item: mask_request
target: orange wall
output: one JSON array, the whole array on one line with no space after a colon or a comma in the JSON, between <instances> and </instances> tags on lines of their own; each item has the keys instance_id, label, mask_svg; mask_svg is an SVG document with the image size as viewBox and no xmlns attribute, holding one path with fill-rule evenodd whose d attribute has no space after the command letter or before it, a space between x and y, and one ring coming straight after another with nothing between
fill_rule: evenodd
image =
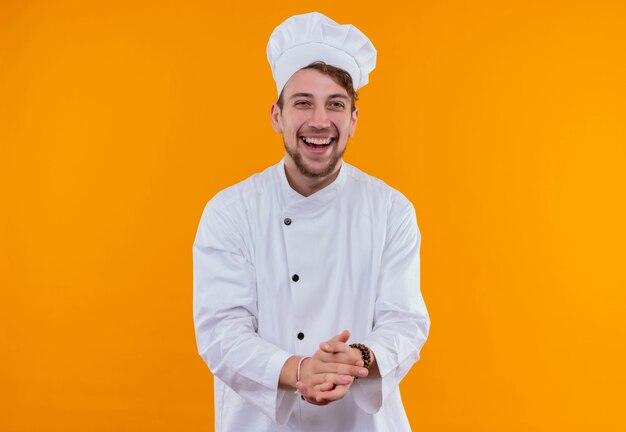
<instances>
[{"instance_id":1,"label":"orange wall","mask_svg":"<svg viewBox=\"0 0 626 432\"><path fill-rule=\"evenodd\" d=\"M361 95L359 127L345 159L403 191L415 204L423 237L423 292L432 317L431 335L418 362L401 386L413 429L428 431L626 431L624 404L626 317L626 8L622 1L569 1L325 2L279 0L261 8L258 2L232 2L226 7L206 1L4 1L0 2L0 351L0 431L203 431L212 430L212 378L195 349L192 315L191 247L203 205L217 191L279 160L283 143L270 129L269 107L276 95L264 49L273 27L291 14L319 10L342 22L352 22L371 37L379 51L379 64Z\"/></svg>"}]
</instances>

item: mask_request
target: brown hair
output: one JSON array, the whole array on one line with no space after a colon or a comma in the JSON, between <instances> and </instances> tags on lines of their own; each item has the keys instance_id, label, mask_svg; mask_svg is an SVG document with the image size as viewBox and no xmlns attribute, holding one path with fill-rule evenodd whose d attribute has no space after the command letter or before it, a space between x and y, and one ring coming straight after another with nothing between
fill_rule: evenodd
<instances>
[{"instance_id":1,"label":"brown hair","mask_svg":"<svg viewBox=\"0 0 626 432\"><path fill-rule=\"evenodd\" d=\"M351 109L353 113L355 109L355 103L358 99L358 93L354 90L352 78L349 73L342 69L328 64L322 61L316 61L301 69L313 69L329 76L338 84L346 90L351 100ZM283 95L284 87L277 102L278 107L282 110L284 101L283 100Z\"/></svg>"}]
</instances>

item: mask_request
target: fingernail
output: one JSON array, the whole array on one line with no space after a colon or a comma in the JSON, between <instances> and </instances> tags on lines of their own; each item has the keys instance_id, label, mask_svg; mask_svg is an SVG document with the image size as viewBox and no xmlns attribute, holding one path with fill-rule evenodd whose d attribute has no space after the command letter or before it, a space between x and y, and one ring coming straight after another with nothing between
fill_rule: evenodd
<instances>
[{"instance_id":1,"label":"fingernail","mask_svg":"<svg viewBox=\"0 0 626 432\"><path fill-rule=\"evenodd\" d=\"M324 343L323 346L324 349L328 350L330 349L330 345L328 343Z\"/></svg>"},{"instance_id":2,"label":"fingernail","mask_svg":"<svg viewBox=\"0 0 626 432\"><path fill-rule=\"evenodd\" d=\"M360 369L358 374L362 377L366 377L368 373L369 372L365 369Z\"/></svg>"}]
</instances>

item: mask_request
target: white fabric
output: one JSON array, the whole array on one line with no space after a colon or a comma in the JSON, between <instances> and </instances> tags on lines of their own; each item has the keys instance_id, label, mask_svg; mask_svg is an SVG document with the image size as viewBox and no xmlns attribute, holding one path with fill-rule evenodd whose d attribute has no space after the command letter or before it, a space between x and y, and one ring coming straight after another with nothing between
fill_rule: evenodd
<instances>
[{"instance_id":1,"label":"white fabric","mask_svg":"<svg viewBox=\"0 0 626 432\"><path fill-rule=\"evenodd\" d=\"M429 317L419 289L419 256L420 238L413 206L403 195L380 181L343 162L337 179L329 186L308 197L301 196L288 185L282 161L262 172L217 194L205 207L194 244L194 315L199 352L215 376L215 409L216 431L319 431L330 432L371 431L398 432L411 430L401 401L398 384L418 358L429 331ZM345 329L352 331L351 342L361 342L369 346L375 354L382 377L356 380L345 398L325 406L316 406L303 401L292 391L277 389L282 366L291 355L312 355L321 343ZM291 218L291 225L284 224L285 218ZM296 283L292 279L293 274L300 276ZM296 338L301 331L305 339Z\"/></svg>"},{"instance_id":2,"label":"white fabric","mask_svg":"<svg viewBox=\"0 0 626 432\"><path fill-rule=\"evenodd\" d=\"M357 90L368 83L369 74L376 66L376 50L370 40L358 29L352 25L340 25L323 14L315 12L305 14L292 16L276 27L270 37L266 51L268 60L270 64L279 95L289 78L297 71L316 61L323 61L328 64L341 68L348 72L353 80L354 89Z\"/></svg>"}]
</instances>

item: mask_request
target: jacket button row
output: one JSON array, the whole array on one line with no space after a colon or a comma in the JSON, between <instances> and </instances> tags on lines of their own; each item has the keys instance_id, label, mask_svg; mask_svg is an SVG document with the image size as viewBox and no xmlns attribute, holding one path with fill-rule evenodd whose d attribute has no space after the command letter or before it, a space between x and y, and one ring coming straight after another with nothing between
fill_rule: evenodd
<instances>
[{"instance_id":1,"label":"jacket button row","mask_svg":"<svg viewBox=\"0 0 626 432\"><path fill-rule=\"evenodd\" d=\"M297 337L299 340L303 340L304 338L304 334L301 332L300 331L297 335Z\"/></svg>"},{"instance_id":2,"label":"jacket button row","mask_svg":"<svg viewBox=\"0 0 626 432\"><path fill-rule=\"evenodd\" d=\"M299 276L296 274L295 273L292 277L292 281L297 282L299 281Z\"/></svg>"},{"instance_id":3,"label":"jacket button row","mask_svg":"<svg viewBox=\"0 0 626 432\"><path fill-rule=\"evenodd\" d=\"M284 224L288 226L292 223L292 220L289 218L285 218L284 220Z\"/></svg>"}]
</instances>

